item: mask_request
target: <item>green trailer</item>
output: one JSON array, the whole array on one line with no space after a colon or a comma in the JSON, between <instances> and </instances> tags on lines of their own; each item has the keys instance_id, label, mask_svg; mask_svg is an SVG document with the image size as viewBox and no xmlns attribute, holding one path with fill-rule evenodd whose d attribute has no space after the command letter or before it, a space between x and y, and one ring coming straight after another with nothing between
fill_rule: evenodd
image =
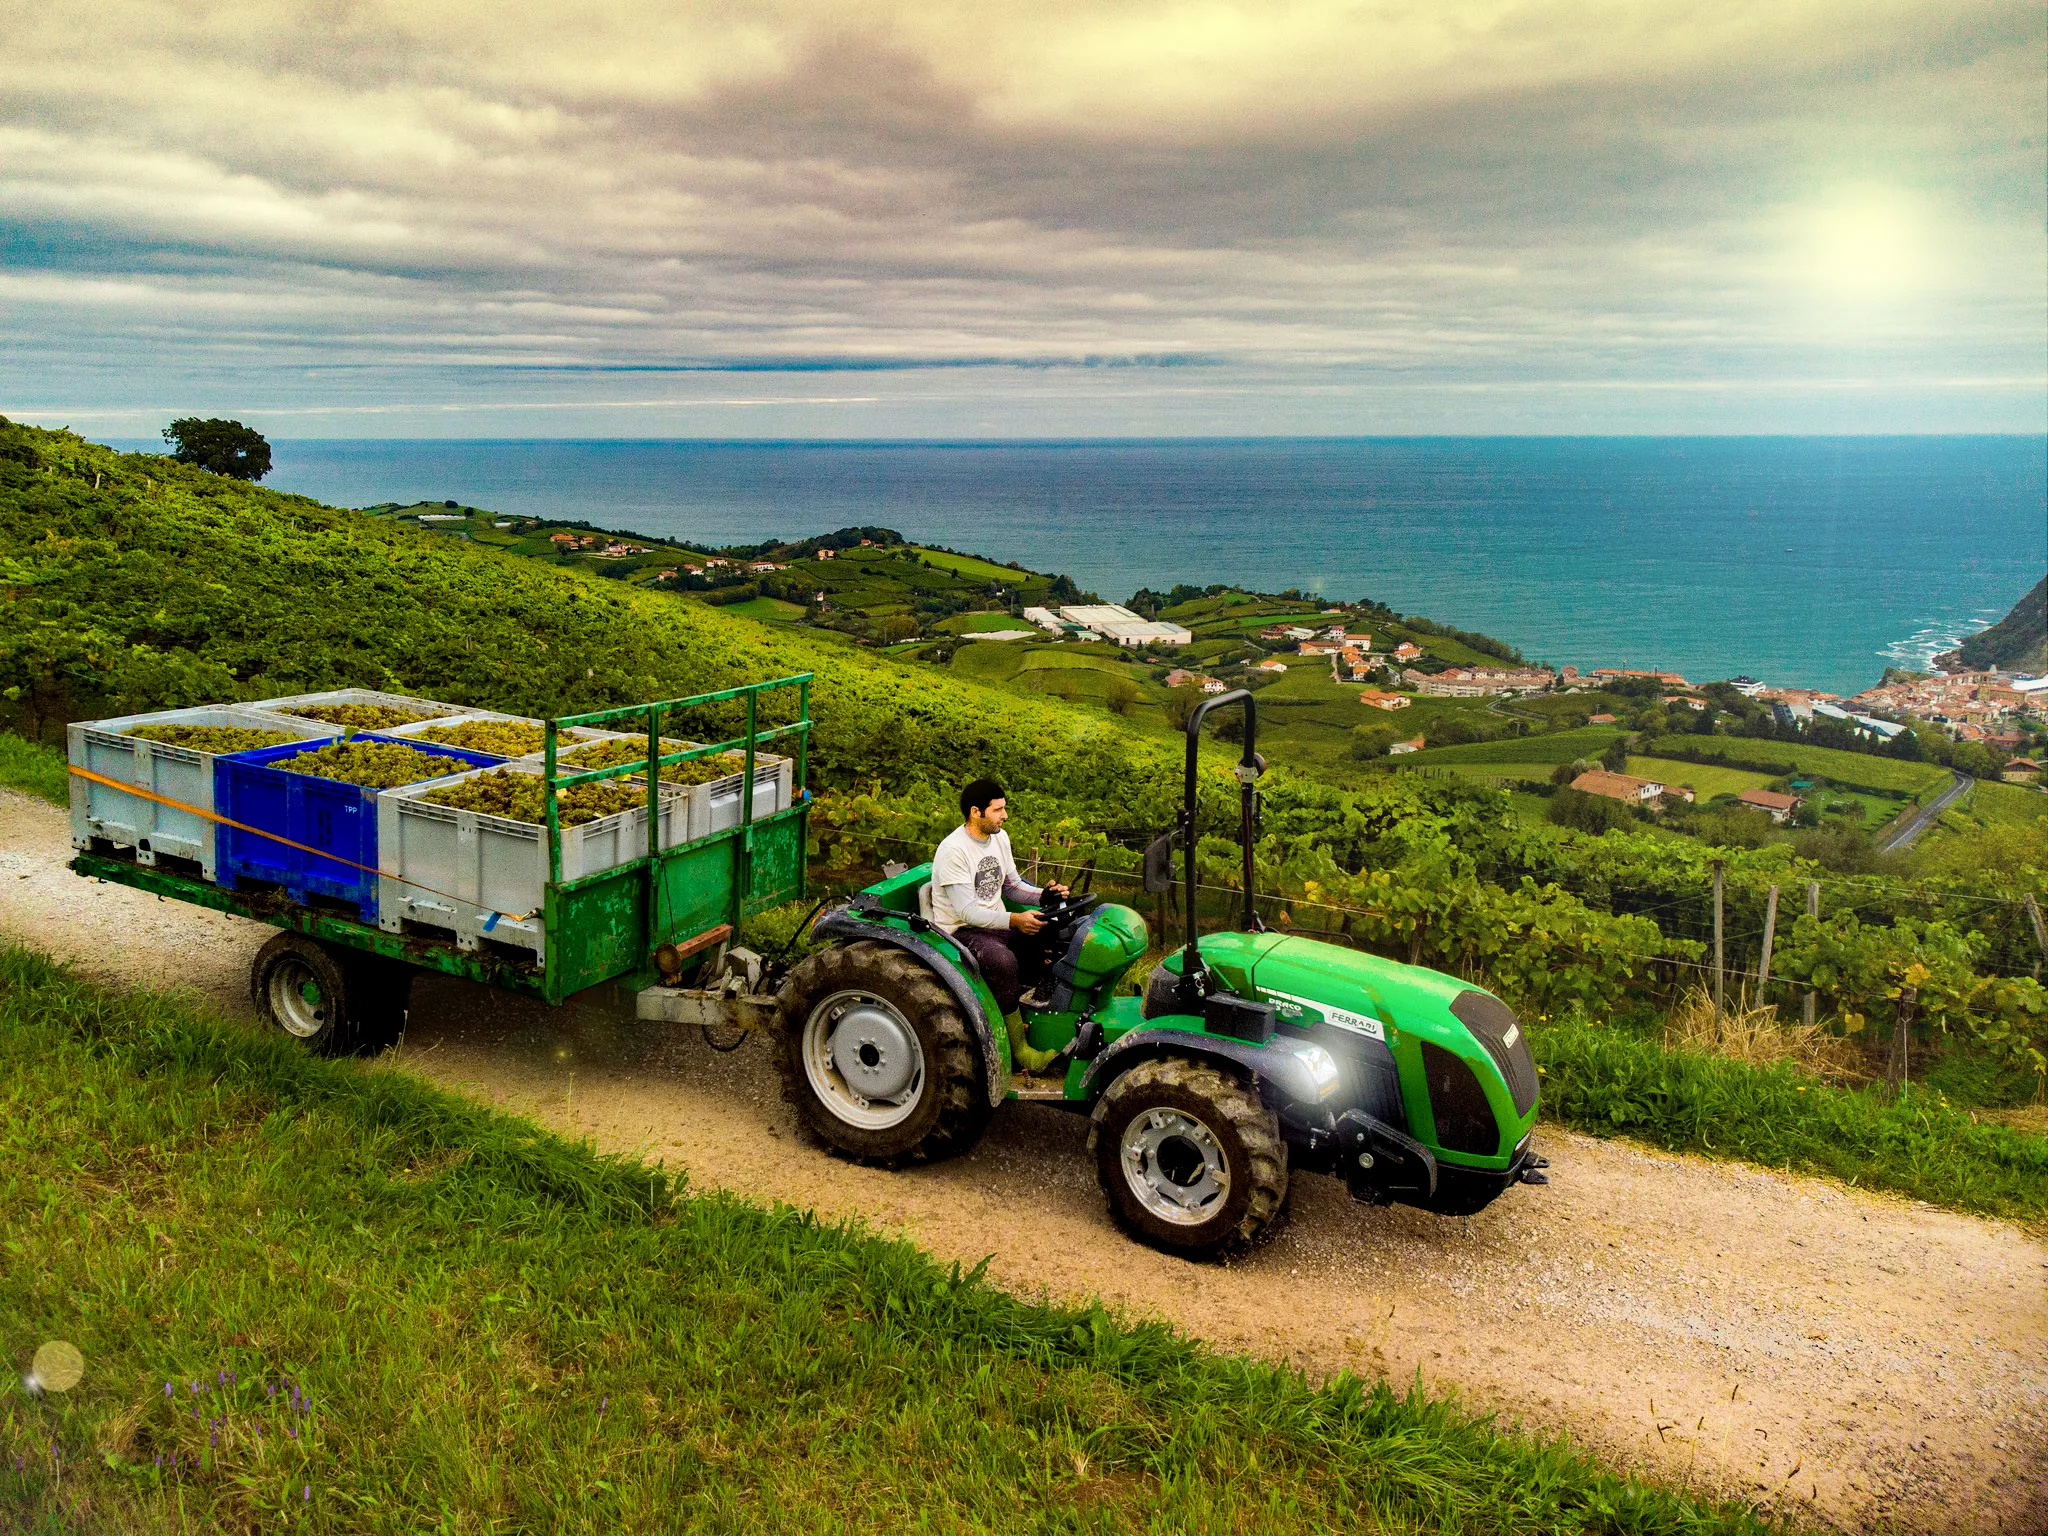
<instances>
[{"instance_id":1,"label":"green trailer","mask_svg":"<svg viewBox=\"0 0 2048 1536\"><path fill-rule=\"evenodd\" d=\"M730 986L704 990L687 985L714 969L719 975L744 917L804 895L811 674L547 720L540 764L546 869L527 919L538 919L541 943L525 949L426 923L369 923L353 908L290 899L281 890L211 883L177 861L137 862L133 851L95 845L75 856L74 872L251 919L282 930L260 951L251 972L252 996L265 1019L324 1054L376 1052L394 1041L402 1029L412 980L421 972L441 972L554 1003L603 984L650 996L640 1009L647 1017L749 1019L760 1012ZM621 780L646 789L645 850L591 873L565 879L561 795L577 786ZM666 769L728 754L743 759L734 824L691 837L663 837L679 824L647 759ZM591 731L645 738L646 755L595 769L576 769L564 746ZM663 723L688 711L719 711L735 719L736 734L707 744L679 744L666 735ZM789 804L761 813L756 806L757 764L773 744L791 759ZM778 724L763 723L777 712L795 717Z\"/></svg>"}]
</instances>

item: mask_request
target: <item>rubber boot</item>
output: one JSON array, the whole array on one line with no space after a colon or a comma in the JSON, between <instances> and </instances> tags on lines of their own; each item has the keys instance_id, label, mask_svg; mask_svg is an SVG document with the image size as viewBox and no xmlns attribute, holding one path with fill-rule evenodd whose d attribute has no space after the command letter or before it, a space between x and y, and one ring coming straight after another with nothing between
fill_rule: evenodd
<instances>
[{"instance_id":1,"label":"rubber boot","mask_svg":"<svg viewBox=\"0 0 2048 1536\"><path fill-rule=\"evenodd\" d=\"M1017 1011L1003 1017L1011 1049L1013 1063L1025 1073L1040 1073L1057 1058L1057 1051L1035 1049L1029 1043L1026 1025Z\"/></svg>"}]
</instances>

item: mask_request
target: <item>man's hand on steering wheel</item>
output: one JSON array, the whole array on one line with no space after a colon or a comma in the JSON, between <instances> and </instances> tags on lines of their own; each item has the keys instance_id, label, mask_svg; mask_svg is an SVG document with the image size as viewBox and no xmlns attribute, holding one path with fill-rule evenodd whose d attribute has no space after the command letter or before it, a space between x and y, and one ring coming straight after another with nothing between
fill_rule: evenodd
<instances>
[{"instance_id":1,"label":"man's hand on steering wheel","mask_svg":"<svg viewBox=\"0 0 2048 1536\"><path fill-rule=\"evenodd\" d=\"M1010 913L1009 918L1009 927L1028 935L1035 935L1045 927L1045 919L1038 910L1026 910Z\"/></svg>"},{"instance_id":2,"label":"man's hand on steering wheel","mask_svg":"<svg viewBox=\"0 0 2048 1536\"><path fill-rule=\"evenodd\" d=\"M1045 885L1042 889L1045 893L1058 895L1063 898L1069 897L1070 893L1069 889L1064 883L1052 882Z\"/></svg>"}]
</instances>

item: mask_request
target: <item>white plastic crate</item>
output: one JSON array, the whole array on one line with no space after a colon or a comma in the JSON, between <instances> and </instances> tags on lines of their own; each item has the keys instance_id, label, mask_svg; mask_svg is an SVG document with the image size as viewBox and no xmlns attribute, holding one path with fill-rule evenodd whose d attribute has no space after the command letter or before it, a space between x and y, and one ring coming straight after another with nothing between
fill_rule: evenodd
<instances>
[{"instance_id":1,"label":"white plastic crate","mask_svg":"<svg viewBox=\"0 0 2048 1536\"><path fill-rule=\"evenodd\" d=\"M540 773L538 766L512 761L500 766L383 792L378 796L379 923L386 931L401 932L406 921L454 932L458 948L475 949L483 939L531 950L539 963L545 952L545 925L540 910L549 873L546 830L540 825L428 802L426 793L488 772ZM647 852L647 810L643 805L561 831L562 878L569 882L634 860ZM689 803L681 790L664 786L660 835L664 848L683 840Z\"/></svg>"},{"instance_id":2,"label":"white plastic crate","mask_svg":"<svg viewBox=\"0 0 2048 1536\"><path fill-rule=\"evenodd\" d=\"M697 784L671 786L689 798L686 838L693 841L741 825L743 771L735 771L721 778ZM763 752L756 754L753 815L757 821L792 804L793 760ZM663 753L686 750L703 744L664 737ZM631 740L644 747L645 734L601 733L603 739ZM558 772L573 772L577 765L572 757L558 758ZM523 760L538 766L541 759L537 756Z\"/></svg>"},{"instance_id":3,"label":"white plastic crate","mask_svg":"<svg viewBox=\"0 0 2048 1536\"><path fill-rule=\"evenodd\" d=\"M195 809L186 811L72 774L69 785L72 841L76 849L89 849L95 840L134 850L137 863L155 866L160 855L194 861L207 882L216 880L216 823L204 815L215 811L214 753L131 737L127 732L144 725L176 725L268 730L292 740L331 739L340 732L332 725L235 706L206 706L75 723L67 727L69 764Z\"/></svg>"},{"instance_id":4,"label":"white plastic crate","mask_svg":"<svg viewBox=\"0 0 2048 1536\"><path fill-rule=\"evenodd\" d=\"M289 718L300 719L305 717L288 715L291 707L305 705L380 705L416 711L439 718L458 716L492 719L514 719L520 717L414 696L364 689L350 688L265 699L242 707L284 714ZM394 728L378 728L387 731Z\"/></svg>"},{"instance_id":5,"label":"white plastic crate","mask_svg":"<svg viewBox=\"0 0 2048 1536\"><path fill-rule=\"evenodd\" d=\"M691 800L689 839L694 840L742 825L744 770L704 784L690 786ZM766 753L756 753L752 813L757 821L792 804L793 760Z\"/></svg>"}]
</instances>

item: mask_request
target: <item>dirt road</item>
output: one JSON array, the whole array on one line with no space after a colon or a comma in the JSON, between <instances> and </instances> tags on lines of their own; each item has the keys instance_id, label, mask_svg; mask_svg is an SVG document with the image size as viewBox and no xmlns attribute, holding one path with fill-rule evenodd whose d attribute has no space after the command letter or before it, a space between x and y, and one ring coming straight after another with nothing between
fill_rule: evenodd
<instances>
[{"instance_id":1,"label":"dirt road","mask_svg":"<svg viewBox=\"0 0 2048 1536\"><path fill-rule=\"evenodd\" d=\"M1548 1189L1518 1189L1474 1219L1356 1206L1332 1179L1298 1179L1291 1225L1266 1249L1229 1267L1187 1265L1126 1242L1110 1225L1083 1151L1085 1124L1055 1109L1011 1105L973 1156L944 1167L893 1175L847 1166L798 1142L759 1042L718 1057L694 1035L658 1031L593 1007L547 1008L436 978L416 987L410 1033L385 1062L615 1150L644 1152L706 1185L814 1208L909 1235L943 1260L993 1258L992 1275L1021 1292L1106 1299L1214 1342L1327 1374L1343 1368L1456 1390L1468 1404L1574 1435L1619 1462L1861 1531L1885 1521L1923 1531L2048 1532L2048 1248L2010 1227L1806 1179L1547 1131L1538 1140L1554 1164ZM118 982L184 989L246 1016L246 965L269 929L69 875L65 818L50 808L0 790L0 931Z\"/></svg>"}]
</instances>

